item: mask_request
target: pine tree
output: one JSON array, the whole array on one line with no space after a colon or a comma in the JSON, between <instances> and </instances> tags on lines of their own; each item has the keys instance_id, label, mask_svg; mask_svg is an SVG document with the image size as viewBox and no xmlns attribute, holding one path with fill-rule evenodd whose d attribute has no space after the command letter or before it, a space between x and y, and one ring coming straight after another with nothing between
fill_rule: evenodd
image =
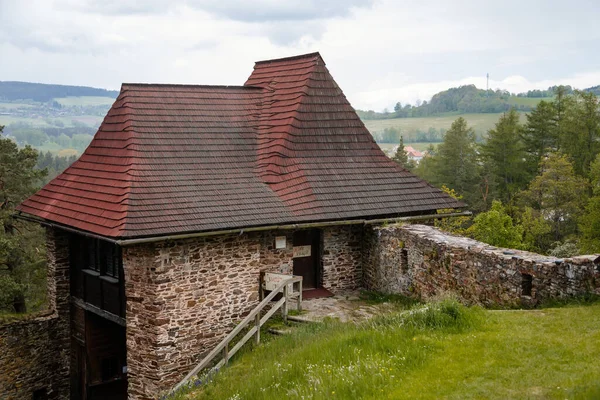
<instances>
[{"instance_id":1,"label":"pine tree","mask_svg":"<svg viewBox=\"0 0 600 400\"><path fill-rule=\"evenodd\" d=\"M34 248L43 248L43 240L38 227L25 227L16 222L12 216L14 207L35 191L35 186L44 175L46 171L36 169L37 152L29 146L21 149L10 139L0 137L0 310L23 312L26 308L25 303L27 295L27 288L30 287L36 272L33 267L42 261L39 253Z\"/></svg>"},{"instance_id":2,"label":"pine tree","mask_svg":"<svg viewBox=\"0 0 600 400\"><path fill-rule=\"evenodd\" d=\"M600 106L598 98L592 93L580 92L576 92L574 100L565 111L565 116L562 124L563 136L563 140L562 151L569 156L573 162L574 168L576 173L582 176L588 176L590 164L600 152Z\"/></svg>"},{"instance_id":3,"label":"pine tree","mask_svg":"<svg viewBox=\"0 0 600 400\"><path fill-rule=\"evenodd\" d=\"M558 150L558 132L556 124L557 116L556 108L551 102L541 101L531 113L526 115L527 121L522 132L522 142L526 153L527 167L528 172L533 176L538 174L537 169L544 156L550 152L554 152Z\"/></svg>"},{"instance_id":4,"label":"pine tree","mask_svg":"<svg viewBox=\"0 0 600 400\"><path fill-rule=\"evenodd\" d=\"M400 139L399 144L396 151L394 156L392 159L403 167L406 168L409 160L407 152L406 152L403 140L403 138L401 135Z\"/></svg>"},{"instance_id":5,"label":"pine tree","mask_svg":"<svg viewBox=\"0 0 600 400\"><path fill-rule=\"evenodd\" d=\"M521 141L521 135L522 127L519 122L519 115L513 108L511 111L502 115L496 124L495 128L488 131L488 136L485 143L480 146L481 152L481 157L484 163L489 170L491 180L501 201L505 203L510 203L517 192L526 187L528 181L525 168L525 154L523 145Z\"/></svg>"},{"instance_id":6,"label":"pine tree","mask_svg":"<svg viewBox=\"0 0 600 400\"><path fill-rule=\"evenodd\" d=\"M452 123L451 127L445 134L443 143L438 146L437 153L432 159L434 172L432 182L440 187L444 185L462 195L466 202L473 207L481 206L481 197L479 188L480 168L477 159L477 155L475 141L475 135L472 129L468 127L465 119L460 117Z\"/></svg>"}]
</instances>

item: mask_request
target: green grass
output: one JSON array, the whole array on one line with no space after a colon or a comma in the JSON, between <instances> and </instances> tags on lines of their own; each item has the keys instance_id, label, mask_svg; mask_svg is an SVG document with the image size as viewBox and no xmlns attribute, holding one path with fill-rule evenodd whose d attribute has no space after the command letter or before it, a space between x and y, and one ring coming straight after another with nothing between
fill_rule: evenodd
<instances>
[{"instance_id":1,"label":"green grass","mask_svg":"<svg viewBox=\"0 0 600 400\"><path fill-rule=\"evenodd\" d=\"M490 113L488 114L464 114L460 115L456 114L422 118L400 118L380 120L367 120L363 121L370 132L380 132L387 128L395 127L407 132L415 131L419 129L425 131L432 127L436 129L449 129L451 125L457 118L461 116L467 120L469 126L473 128L478 134L483 134L493 127L502 114L500 113Z\"/></svg>"},{"instance_id":2,"label":"green grass","mask_svg":"<svg viewBox=\"0 0 600 400\"><path fill-rule=\"evenodd\" d=\"M358 325L328 321L324 324L299 327L291 335L277 338L243 353L226 369L217 374L212 382L177 395L177 399L272 399L276 398L307 399L574 399L600 398L600 304L580 305L529 311L485 311L475 308L467 309L450 300L425 307L421 305L409 312L398 312Z\"/></svg>"},{"instance_id":3,"label":"green grass","mask_svg":"<svg viewBox=\"0 0 600 400\"><path fill-rule=\"evenodd\" d=\"M81 97L71 96L72 97L57 98L53 99L62 105L67 106L88 106L107 105L111 105L115 102L115 98L109 97L85 96Z\"/></svg>"}]
</instances>

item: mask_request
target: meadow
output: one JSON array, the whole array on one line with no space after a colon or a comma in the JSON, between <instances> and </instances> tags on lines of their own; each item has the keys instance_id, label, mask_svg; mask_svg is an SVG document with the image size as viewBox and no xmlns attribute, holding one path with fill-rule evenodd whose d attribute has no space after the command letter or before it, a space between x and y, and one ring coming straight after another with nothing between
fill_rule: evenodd
<instances>
[{"instance_id":1,"label":"meadow","mask_svg":"<svg viewBox=\"0 0 600 400\"><path fill-rule=\"evenodd\" d=\"M458 114L452 114L419 118L400 118L376 120L367 120L363 121L370 132L377 132L382 131L386 128L398 128L402 131L410 132L420 130L425 131L430 128L447 130L457 118L462 117L466 119L469 126L473 128L478 135L484 134L496 124L502 113L498 113ZM520 119L524 120L524 115L522 114Z\"/></svg>"},{"instance_id":2,"label":"meadow","mask_svg":"<svg viewBox=\"0 0 600 400\"><path fill-rule=\"evenodd\" d=\"M534 310L516 310L498 311L467 308L451 300L417 306L407 311L400 310L358 325L329 320L323 324L296 327L291 335L275 338L244 352L211 381L178 394L176 399L271 399L278 398L301 399L580 399L600 398L600 302Z\"/></svg>"}]
</instances>

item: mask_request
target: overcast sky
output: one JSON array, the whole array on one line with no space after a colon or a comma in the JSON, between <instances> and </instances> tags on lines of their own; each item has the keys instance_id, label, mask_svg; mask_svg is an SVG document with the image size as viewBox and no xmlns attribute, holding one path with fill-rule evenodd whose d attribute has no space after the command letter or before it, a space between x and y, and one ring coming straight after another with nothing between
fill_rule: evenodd
<instances>
[{"instance_id":1,"label":"overcast sky","mask_svg":"<svg viewBox=\"0 0 600 400\"><path fill-rule=\"evenodd\" d=\"M116 0L0 0L0 79L79 85L118 89L122 82L216 84L242 85L251 71L254 61L319 51L336 80L356 108L380 110L390 108L398 101L405 103L428 99L438 91L462 84L473 84L485 89L485 74L490 73L490 87L516 92L558 84L569 84L581 88L600 84L600 28L600 0L449 1L405 0Z\"/></svg>"}]
</instances>

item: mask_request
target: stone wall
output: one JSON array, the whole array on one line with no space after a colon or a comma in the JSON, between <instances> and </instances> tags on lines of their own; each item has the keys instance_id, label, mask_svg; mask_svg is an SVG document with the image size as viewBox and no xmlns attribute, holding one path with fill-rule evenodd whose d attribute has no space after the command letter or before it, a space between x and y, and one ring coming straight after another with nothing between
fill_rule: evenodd
<instances>
[{"instance_id":1,"label":"stone wall","mask_svg":"<svg viewBox=\"0 0 600 400\"><path fill-rule=\"evenodd\" d=\"M397 293L426 299L447 292L457 294L464 302L508 307L519 305L533 306L546 299L580 295L591 292L600 294L600 268L597 263L598 256L580 256L563 260L522 251L498 248L473 240L444 233L432 227L421 225L404 225L387 227L367 228L363 250L364 264L364 284L366 288L387 293Z\"/></svg>"},{"instance_id":2,"label":"stone wall","mask_svg":"<svg viewBox=\"0 0 600 400\"><path fill-rule=\"evenodd\" d=\"M347 225L349 226L330 227L322 229L323 240L322 263L322 286L335 293L344 290L357 289L362 285L362 242L364 229L362 225Z\"/></svg>"},{"instance_id":3,"label":"stone wall","mask_svg":"<svg viewBox=\"0 0 600 400\"><path fill-rule=\"evenodd\" d=\"M129 396L133 399L153 399L179 382L235 325L257 305L260 272L265 271L291 274L293 269L293 230L257 232L238 235L227 235L152 244L125 248L123 253L126 297L127 349ZM323 285L334 290L358 287L361 280L360 266L362 229L347 227L331 227L323 230ZM286 249L275 249L275 236L286 236Z\"/></svg>"},{"instance_id":4,"label":"stone wall","mask_svg":"<svg viewBox=\"0 0 600 400\"><path fill-rule=\"evenodd\" d=\"M46 393L48 399L69 399L69 358L70 354L69 321L69 265L67 236L60 231L47 229L48 270L48 289L49 309L45 312L30 316L25 319L0 326L0 399L32 399L34 392L41 394Z\"/></svg>"}]
</instances>

